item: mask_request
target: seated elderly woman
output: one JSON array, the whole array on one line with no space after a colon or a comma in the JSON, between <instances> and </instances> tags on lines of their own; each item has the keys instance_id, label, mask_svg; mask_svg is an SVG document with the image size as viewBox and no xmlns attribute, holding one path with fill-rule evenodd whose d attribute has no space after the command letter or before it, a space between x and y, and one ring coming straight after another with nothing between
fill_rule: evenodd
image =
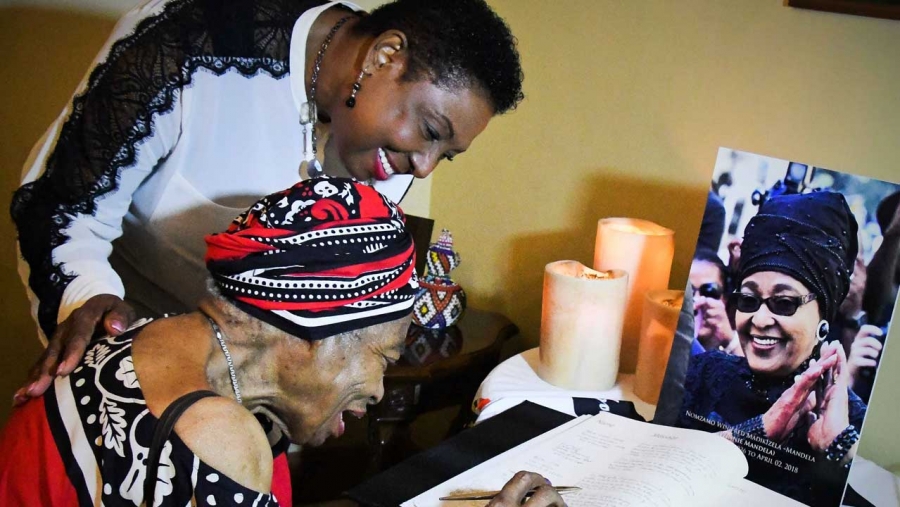
<instances>
[{"instance_id":1,"label":"seated elderly woman","mask_svg":"<svg viewBox=\"0 0 900 507\"><path fill-rule=\"evenodd\" d=\"M414 249L400 209L372 188L344 179L304 181L285 191L265 197L234 221L226 232L208 236L207 266L215 282L196 312L140 323L120 336L96 340L71 376L58 378L44 396L29 401L14 412L0 440L0 505L141 505L149 497L148 505L292 505L284 457L273 461L273 449L256 415L262 416L293 443L315 445L344 432L344 415L359 417L383 396L382 378L387 365L401 356L415 290ZM564 505L540 475L523 473L505 487L505 498L517 504L530 489L540 486L536 505Z\"/></svg>"},{"instance_id":2,"label":"seated elderly woman","mask_svg":"<svg viewBox=\"0 0 900 507\"><path fill-rule=\"evenodd\" d=\"M825 191L802 195L785 195L767 200L746 227L736 287L728 302L745 358L714 351L693 357L685 381L685 396L678 426L721 432L744 448L750 466L749 479L809 505L839 505L867 406L851 391L847 360L839 343L824 343L831 320L848 291L857 250L857 225L842 195Z\"/></svg>"}]
</instances>

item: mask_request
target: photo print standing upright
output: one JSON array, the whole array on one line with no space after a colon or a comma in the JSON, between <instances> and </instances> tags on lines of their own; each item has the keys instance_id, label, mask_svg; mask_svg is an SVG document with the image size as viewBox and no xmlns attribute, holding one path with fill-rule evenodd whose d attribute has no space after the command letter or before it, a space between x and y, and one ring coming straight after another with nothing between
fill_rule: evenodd
<instances>
[{"instance_id":1,"label":"photo print standing upright","mask_svg":"<svg viewBox=\"0 0 900 507\"><path fill-rule=\"evenodd\" d=\"M736 443L748 458L750 481L808 505L839 507L863 426L900 283L900 186L804 164L723 148L718 155L702 229L688 279L693 290L694 339L684 382L684 395L676 426L715 432Z\"/></svg>"}]
</instances>

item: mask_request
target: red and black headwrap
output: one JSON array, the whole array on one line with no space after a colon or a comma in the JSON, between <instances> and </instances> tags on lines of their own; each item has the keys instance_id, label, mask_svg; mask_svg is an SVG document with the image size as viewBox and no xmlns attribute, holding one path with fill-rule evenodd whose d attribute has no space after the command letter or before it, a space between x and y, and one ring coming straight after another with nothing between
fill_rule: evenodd
<instances>
[{"instance_id":1,"label":"red and black headwrap","mask_svg":"<svg viewBox=\"0 0 900 507\"><path fill-rule=\"evenodd\" d=\"M417 286L413 241L405 226L405 218L399 207L372 188L349 179L328 178L302 181L289 189L265 197L236 219L225 232L207 236L206 264L220 291L244 311L286 332L307 340L316 340L400 318L410 312Z\"/></svg>"}]
</instances>

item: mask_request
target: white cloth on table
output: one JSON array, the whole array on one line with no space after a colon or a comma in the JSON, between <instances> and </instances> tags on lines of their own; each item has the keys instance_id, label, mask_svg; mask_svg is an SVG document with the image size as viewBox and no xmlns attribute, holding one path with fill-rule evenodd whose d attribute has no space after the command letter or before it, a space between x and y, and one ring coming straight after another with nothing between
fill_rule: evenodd
<instances>
[{"instance_id":1,"label":"white cloth on table","mask_svg":"<svg viewBox=\"0 0 900 507\"><path fill-rule=\"evenodd\" d=\"M536 372L539 356L539 349L535 348L512 357L497 366L484 380L478 390L473 407L478 415L477 424L526 400L574 416L573 398L592 398L602 400L628 401L634 403L636 411L647 420L651 420L656 407L643 401L633 394L632 385L633 375L620 374L616 384L612 389L605 391L574 391L556 387L540 378Z\"/></svg>"},{"instance_id":2,"label":"white cloth on table","mask_svg":"<svg viewBox=\"0 0 900 507\"><path fill-rule=\"evenodd\" d=\"M858 456L854 458L849 477L849 484L862 496L877 507L900 507L900 477L862 457Z\"/></svg>"}]
</instances>

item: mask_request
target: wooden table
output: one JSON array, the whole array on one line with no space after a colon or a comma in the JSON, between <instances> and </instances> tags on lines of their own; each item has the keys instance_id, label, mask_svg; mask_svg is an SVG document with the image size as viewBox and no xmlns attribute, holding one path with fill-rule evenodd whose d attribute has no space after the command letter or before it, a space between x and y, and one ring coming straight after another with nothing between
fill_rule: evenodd
<instances>
[{"instance_id":1,"label":"wooden table","mask_svg":"<svg viewBox=\"0 0 900 507\"><path fill-rule=\"evenodd\" d=\"M448 436L456 433L474 418L469 407L480 383L498 363L503 343L518 332L517 327L505 317L497 313L474 309L468 309L456 325L440 331L428 330L412 325L407 340L407 347L403 357L397 364L388 367L384 380L385 393L382 402L370 407L368 413L368 441L374 452L372 470L380 471L409 456L417 450L411 441L409 427L419 414L459 404L461 408L451 426Z\"/></svg>"}]
</instances>

